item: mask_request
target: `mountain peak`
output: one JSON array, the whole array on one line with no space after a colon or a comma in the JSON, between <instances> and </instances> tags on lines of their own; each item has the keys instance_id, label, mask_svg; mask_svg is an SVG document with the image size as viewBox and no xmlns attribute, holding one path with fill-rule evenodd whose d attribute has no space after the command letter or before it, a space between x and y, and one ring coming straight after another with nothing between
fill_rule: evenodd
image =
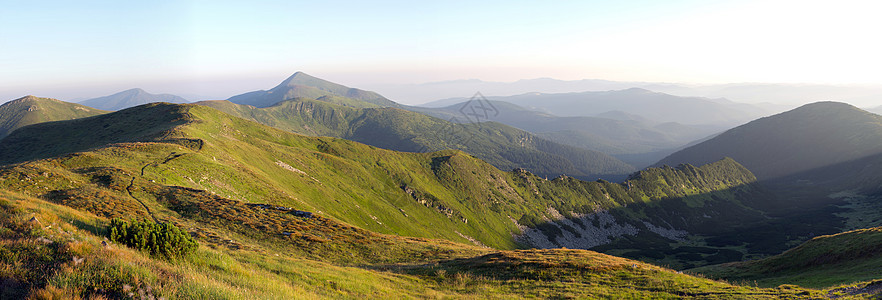
<instances>
[{"instance_id":1,"label":"mountain peak","mask_svg":"<svg viewBox=\"0 0 882 300\"><path fill-rule=\"evenodd\" d=\"M306 86L313 87L328 91L339 89L348 89L350 88L312 76L300 71L297 71L274 88L273 91L301 86Z\"/></svg>"},{"instance_id":2,"label":"mountain peak","mask_svg":"<svg viewBox=\"0 0 882 300\"><path fill-rule=\"evenodd\" d=\"M632 87L634 88L630 88L626 89L620 91L622 92L639 94L653 94L657 93L643 88Z\"/></svg>"},{"instance_id":3,"label":"mountain peak","mask_svg":"<svg viewBox=\"0 0 882 300\"><path fill-rule=\"evenodd\" d=\"M312 80L319 79L300 71L297 71L282 82L279 86L288 86L307 80Z\"/></svg>"},{"instance_id":4,"label":"mountain peak","mask_svg":"<svg viewBox=\"0 0 882 300\"><path fill-rule=\"evenodd\" d=\"M32 95L28 95L11 101L9 102L23 102L32 101L36 101L41 98Z\"/></svg>"},{"instance_id":5,"label":"mountain peak","mask_svg":"<svg viewBox=\"0 0 882 300\"><path fill-rule=\"evenodd\" d=\"M792 111L823 111L828 112L831 110L843 110L860 111L861 109L849 104L841 102L831 101L822 101L806 104L795 109Z\"/></svg>"},{"instance_id":6,"label":"mountain peak","mask_svg":"<svg viewBox=\"0 0 882 300\"><path fill-rule=\"evenodd\" d=\"M255 91L235 96L228 99L231 102L238 104L251 105L257 107L268 107L283 101L299 98L318 99L328 96L349 98L356 101L365 102L368 106L391 107L396 107L398 104L387 99L379 94L354 88L352 88L311 76L303 72L298 71L280 83L280 84L268 91Z\"/></svg>"},{"instance_id":7,"label":"mountain peak","mask_svg":"<svg viewBox=\"0 0 882 300\"><path fill-rule=\"evenodd\" d=\"M39 97L32 95L28 95L8 102L3 105L10 104L8 105L25 104L36 104L48 102L63 102L61 101L56 99Z\"/></svg>"},{"instance_id":8,"label":"mountain peak","mask_svg":"<svg viewBox=\"0 0 882 300\"><path fill-rule=\"evenodd\" d=\"M144 90L140 88L131 88L133 89L126 90L119 93L117 94L150 94Z\"/></svg>"},{"instance_id":9,"label":"mountain peak","mask_svg":"<svg viewBox=\"0 0 882 300\"><path fill-rule=\"evenodd\" d=\"M181 103L186 103L190 102L181 97L168 94L152 94L140 88L133 88L107 96L85 100L80 102L81 104L104 110L119 110L148 103L158 102Z\"/></svg>"}]
</instances>

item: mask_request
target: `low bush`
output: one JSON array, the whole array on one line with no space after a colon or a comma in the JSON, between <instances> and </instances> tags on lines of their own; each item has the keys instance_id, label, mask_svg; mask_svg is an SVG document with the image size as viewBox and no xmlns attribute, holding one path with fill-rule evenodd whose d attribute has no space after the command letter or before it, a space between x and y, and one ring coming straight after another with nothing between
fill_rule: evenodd
<instances>
[{"instance_id":1,"label":"low bush","mask_svg":"<svg viewBox=\"0 0 882 300\"><path fill-rule=\"evenodd\" d=\"M169 223L158 223L146 221L126 221L116 218L111 221L111 223L107 229L108 237L111 241L124 244L133 248L148 252L154 256L169 258L182 257L196 250L198 245L194 239L186 233L174 225Z\"/></svg>"}]
</instances>

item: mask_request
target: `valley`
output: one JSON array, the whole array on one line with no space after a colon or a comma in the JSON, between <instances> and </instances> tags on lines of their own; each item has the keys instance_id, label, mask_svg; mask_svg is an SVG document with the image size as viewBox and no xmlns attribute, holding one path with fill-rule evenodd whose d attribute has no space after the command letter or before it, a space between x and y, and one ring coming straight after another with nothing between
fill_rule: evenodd
<instances>
[{"instance_id":1,"label":"valley","mask_svg":"<svg viewBox=\"0 0 882 300\"><path fill-rule=\"evenodd\" d=\"M248 93L225 100L203 101L192 104L150 103L111 112L30 96L0 106L9 134L0 141L0 197L6 285L2 292L7 297L86 295L115 298L140 293L176 298L266 298L272 295L347 298L370 296L509 298L513 297L664 298L862 298L877 291L872 271L875 244L869 236L882 222L877 218L876 149L882 140L874 135L877 116L843 104L818 103L754 121L714 136L719 128L656 122L623 111L596 117L559 117L501 102L489 102L504 116L496 122L456 122L459 105L437 109L402 106L374 93L338 85L299 72L269 92ZM102 240L114 218L146 220L180 227L200 245L193 254L169 261ZM667 151L673 154L649 168L638 169L602 151L620 155ZM760 161L751 147L736 147L746 139L763 140L768 147ZM597 146L595 150L540 138L556 134ZM861 244L837 242L860 235ZM269 104L278 93L293 97ZM841 148L816 149L812 143ZM262 103L263 107L231 102ZM805 131L786 129L789 123ZM555 133L531 133L561 129Z\"/></svg>"}]
</instances>

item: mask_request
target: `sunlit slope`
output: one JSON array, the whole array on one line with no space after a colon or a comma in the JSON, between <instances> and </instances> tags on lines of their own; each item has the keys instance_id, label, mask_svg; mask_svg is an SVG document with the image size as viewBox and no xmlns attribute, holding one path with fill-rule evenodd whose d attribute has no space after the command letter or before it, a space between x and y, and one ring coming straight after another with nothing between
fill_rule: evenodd
<instances>
[{"instance_id":1,"label":"sunlit slope","mask_svg":"<svg viewBox=\"0 0 882 300\"><path fill-rule=\"evenodd\" d=\"M194 254L170 261L151 257L118 244L102 244L103 227L109 220L84 211L4 190L0 190L0 260L0 274L6 282L0 294L4 298L91 298L162 297L166 299L221 298L257 299L272 298L479 298L483 299L544 298L667 298L694 297L716 299L760 299L820 297L828 292L789 287L766 289L734 285L691 276L660 267L583 250L492 251L443 241L410 239L375 234L320 218L315 220L257 208L252 212L260 215L246 225L258 224L267 226L250 228L250 235L235 226L226 227L216 221L237 216L208 217L229 210L228 201L217 197L212 205L184 208L180 216L165 215L166 220L174 223L198 237L200 247ZM393 254L405 249L425 249L397 259L397 264L376 262L387 258L382 255L349 266L328 255L347 256L346 250L359 247ZM289 218L290 224L295 224L290 236L273 231L275 218ZM310 232L341 232L332 239L289 237ZM316 244L327 244L321 251L312 251Z\"/></svg>"},{"instance_id":2,"label":"sunlit slope","mask_svg":"<svg viewBox=\"0 0 882 300\"><path fill-rule=\"evenodd\" d=\"M83 178L81 173L99 170L120 178L115 186L128 186L133 179L202 190L227 198L250 203L267 203L305 210L376 232L410 236L440 238L501 248L518 248L513 236L521 233L516 220L553 219L557 213L569 215L608 209L634 203L646 202L708 191L727 189L744 184L752 178L748 171L743 177L700 179L688 190L657 180L632 180L631 185L602 182L585 182L566 177L548 180L525 171L505 172L462 152L405 153L385 150L341 139L308 137L279 130L225 114L211 108L193 105L149 104L89 119L43 124L18 131L0 144L1 161L14 162L41 157L49 158L3 168L0 188L19 190L33 196L78 199L94 193L105 195L104 188L93 187L93 179ZM125 193L106 194L109 199L130 197ZM134 208L140 205L129 201ZM63 153L85 151L68 155Z\"/></svg>"},{"instance_id":3,"label":"sunlit slope","mask_svg":"<svg viewBox=\"0 0 882 300\"><path fill-rule=\"evenodd\" d=\"M82 105L62 101L48 98L42 98L31 96L26 96L0 105L0 139L6 136L13 131L21 127L33 124L54 121L67 120L81 118L107 113L107 111L100 110Z\"/></svg>"},{"instance_id":4,"label":"sunlit slope","mask_svg":"<svg viewBox=\"0 0 882 300\"><path fill-rule=\"evenodd\" d=\"M503 170L525 168L536 174L555 176L562 174L593 179L608 176L620 178L636 169L623 162L603 153L555 143L535 136L530 133L500 123L457 124L418 113L394 108L355 108L338 105L321 100L298 99L280 102L271 107L259 108L222 101L205 101L198 104L212 107L233 115L292 132L317 136L330 136L348 139L386 149L411 152L422 152L455 149L465 151Z\"/></svg>"},{"instance_id":5,"label":"sunlit slope","mask_svg":"<svg viewBox=\"0 0 882 300\"><path fill-rule=\"evenodd\" d=\"M796 284L808 287L819 288L881 278L879 271L882 266L882 228L877 227L851 231L833 235L819 236L781 254L760 260L732 263L705 267L691 270L715 278L725 279L734 282L743 281L755 281L762 286L775 286L785 283Z\"/></svg>"}]
</instances>

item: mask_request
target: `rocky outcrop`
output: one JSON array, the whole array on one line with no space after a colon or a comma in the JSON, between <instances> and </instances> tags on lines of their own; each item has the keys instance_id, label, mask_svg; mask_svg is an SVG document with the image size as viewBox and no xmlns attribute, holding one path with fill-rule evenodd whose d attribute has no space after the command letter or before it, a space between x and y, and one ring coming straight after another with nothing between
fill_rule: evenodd
<instances>
[{"instance_id":1,"label":"rocky outcrop","mask_svg":"<svg viewBox=\"0 0 882 300\"><path fill-rule=\"evenodd\" d=\"M618 223L612 215L605 210L595 213L573 218L563 218L532 228L521 226L522 234L517 236L517 240L522 243L537 248L562 248L585 249L610 243L612 239L628 235L636 235L640 230L629 223ZM559 230L550 229L546 226L553 226Z\"/></svg>"}]
</instances>

